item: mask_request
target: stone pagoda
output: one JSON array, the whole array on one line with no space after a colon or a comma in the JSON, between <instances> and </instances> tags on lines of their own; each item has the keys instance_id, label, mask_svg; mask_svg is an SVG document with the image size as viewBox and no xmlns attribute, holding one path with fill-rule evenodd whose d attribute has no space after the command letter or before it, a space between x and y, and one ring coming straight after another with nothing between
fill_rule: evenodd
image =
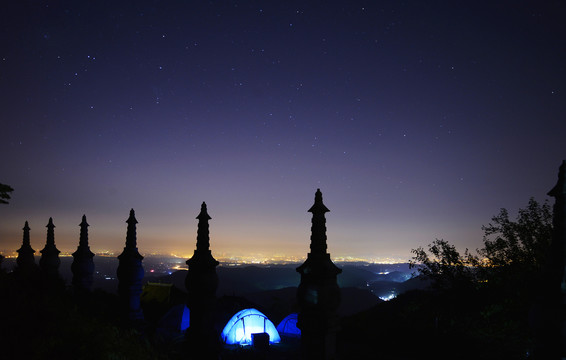
<instances>
[{"instance_id":1,"label":"stone pagoda","mask_svg":"<svg viewBox=\"0 0 566 360\"><path fill-rule=\"evenodd\" d=\"M16 261L17 265L17 273L23 275L30 274L36 271L37 267L34 256L35 250L31 247L30 242L30 228L26 220L23 230L23 239L22 246L17 250L18 254Z\"/></svg>"},{"instance_id":2,"label":"stone pagoda","mask_svg":"<svg viewBox=\"0 0 566 360\"><path fill-rule=\"evenodd\" d=\"M307 211L312 213L312 219L310 251L305 262L295 270L301 274L301 280L297 292L297 298L299 309L297 325L301 331L301 350L305 359L336 359L336 334L338 330L338 318L336 311L340 303L340 290L337 283L337 275L343 272L331 260L327 248L326 224L325 213L330 211L323 203L321 190L317 188L314 205Z\"/></svg>"},{"instance_id":3,"label":"stone pagoda","mask_svg":"<svg viewBox=\"0 0 566 360\"><path fill-rule=\"evenodd\" d=\"M54 230L55 226L51 217L50 217L47 226L47 236L46 243L44 249L40 251L42 255L39 261L39 265L41 270L45 276L49 279L59 279L59 274L58 270L61 262L59 256L60 251L56 248L55 244L54 235Z\"/></svg>"},{"instance_id":4,"label":"stone pagoda","mask_svg":"<svg viewBox=\"0 0 566 360\"><path fill-rule=\"evenodd\" d=\"M83 215L81 224L79 224L80 228L80 234L79 245L76 251L72 254L73 258L73 262L71 268L73 274L72 283L74 289L78 292L90 292L93 284L94 263L93 259L94 255L90 250L88 242L88 225L85 214Z\"/></svg>"},{"instance_id":5,"label":"stone pagoda","mask_svg":"<svg viewBox=\"0 0 566 360\"><path fill-rule=\"evenodd\" d=\"M190 325L187 330L186 337L189 351L199 359L209 358L213 359L217 357L219 335L214 328L214 314L216 295L216 290L218 286L218 278L215 267L220 263L211 255L209 236L209 226L208 222L211 218L207 212L207 207L204 201L201 206L201 211L197 217L198 223L196 249L192 257L186 261L188 268L185 284L188 293L187 300L187 306L190 311Z\"/></svg>"},{"instance_id":6,"label":"stone pagoda","mask_svg":"<svg viewBox=\"0 0 566 360\"><path fill-rule=\"evenodd\" d=\"M566 359L566 336L565 332L566 326L566 237L566 161L563 161L559 169L557 184L547 194L555 199L553 210L553 230L548 260L546 265L546 269L540 281L541 287L542 302L538 307L535 305L531 322L534 323L535 337L535 347L532 355L534 359Z\"/></svg>"},{"instance_id":7,"label":"stone pagoda","mask_svg":"<svg viewBox=\"0 0 566 360\"><path fill-rule=\"evenodd\" d=\"M126 222L128 224L127 229L126 244L122 253L118 256L119 264L117 269L118 287L118 293L123 310L128 320L136 322L144 319L141 307L141 302L142 282L144 275L144 270L142 264L143 256L139 254L137 247L136 223L138 223L135 217L135 211L131 209L129 217Z\"/></svg>"}]
</instances>

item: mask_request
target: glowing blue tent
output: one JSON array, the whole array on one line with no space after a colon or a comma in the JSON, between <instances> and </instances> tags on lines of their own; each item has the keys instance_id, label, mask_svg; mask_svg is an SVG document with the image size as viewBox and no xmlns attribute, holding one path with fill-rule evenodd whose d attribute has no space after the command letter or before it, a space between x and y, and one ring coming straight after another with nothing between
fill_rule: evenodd
<instances>
[{"instance_id":1,"label":"glowing blue tent","mask_svg":"<svg viewBox=\"0 0 566 360\"><path fill-rule=\"evenodd\" d=\"M252 334L259 333L265 333L269 334L269 343L276 343L280 342L280 337L274 324L261 312L252 308L250 309L245 309L235 314L228 322L224 328L221 335L222 340L227 344L231 344L250 345L252 342Z\"/></svg>"},{"instance_id":2,"label":"glowing blue tent","mask_svg":"<svg viewBox=\"0 0 566 360\"><path fill-rule=\"evenodd\" d=\"M298 317L297 313L292 313L286 317L281 321L277 327L278 332L282 335L294 337L301 337L301 330L297 326L297 321Z\"/></svg>"}]
</instances>

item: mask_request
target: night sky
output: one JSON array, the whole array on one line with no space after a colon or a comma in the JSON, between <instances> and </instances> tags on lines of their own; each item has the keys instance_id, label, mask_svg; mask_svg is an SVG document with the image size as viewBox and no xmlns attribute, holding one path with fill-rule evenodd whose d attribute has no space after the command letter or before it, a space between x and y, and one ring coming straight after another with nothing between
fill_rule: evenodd
<instances>
[{"instance_id":1,"label":"night sky","mask_svg":"<svg viewBox=\"0 0 566 360\"><path fill-rule=\"evenodd\" d=\"M57 248L73 252L78 245L80 217L86 213L92 251L122 251L129 209L134 208L138 222L138 246L142 254L157 252L190 256L195 248L198 213L203 200L208 204L212 253L215 257L281 255L303 257L309 251L311 215L307 212L319 187L327 207L328 249L333 258L352 256L373 260L411 258L410 250L442 237L461 248L481 248L482 229L503 206L513 215L533 197L542 202L557 180L558 168L566 153L566 7L562 1L140 1L14 1L3 5L0 17L0 181L15 188L10 205L0 205L0 250L7 253L20 247L24 222L29 220L32 247L38 251L44 248L48 218L53 217Z\"/></svg>"}]
</instances>

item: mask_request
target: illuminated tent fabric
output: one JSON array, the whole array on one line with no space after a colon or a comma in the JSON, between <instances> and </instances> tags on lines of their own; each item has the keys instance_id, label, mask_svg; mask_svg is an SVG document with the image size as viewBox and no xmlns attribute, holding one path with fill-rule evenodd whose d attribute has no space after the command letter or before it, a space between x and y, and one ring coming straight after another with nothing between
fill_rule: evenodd
<instances>
[{"instance_id":1,"label":"illuminated tent fabric","mask_svg":"<svg viewBox=\"0 0 566 360\"><path fill-rule=\"evenodd\" d=\"M276 343L280 342L280 337L274 324L262 313L255 309L251 308L249 309L245 309L235 314L228 322L224 328L221 335L222 340L227 344L233 344L248 345L252 343L251 335L255 333L268 333L270 338L269 343Z\"/></svg>"},{"instance_id":2,"label":"illuminated tent fabric","mask_svg":"<svg viewBox=\"0 0 566 360\"><path fill-rule=\"evenodd\" d=\"M190 321L190 311L185 304L181 304L172 307L161 319L158 324L158 329L173 331L185 331L189 327Z\"/></svg>"},{"instance_id":3,"label":"illuminated tent fabric","mask_svg":"<svg viewBox=\"0 0 566 360\"><path fill-rule=\"evenodd\" d=\"M286 317L278 324L277 329L280 334L293 337L301 337L301 330L297 326L297 321L298 317L297 313L292 313Z\"/></svg>"}]
</instances>

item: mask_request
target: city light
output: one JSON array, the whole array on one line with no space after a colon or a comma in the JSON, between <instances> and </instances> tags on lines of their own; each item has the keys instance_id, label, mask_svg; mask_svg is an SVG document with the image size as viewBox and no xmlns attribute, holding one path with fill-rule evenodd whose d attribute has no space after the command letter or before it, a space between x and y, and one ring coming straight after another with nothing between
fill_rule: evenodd
<instances>
[{"instance_id":1,"label":"city light","mask_svg":"<svg viewBox=\"0 0 566 360\"><path fill-rule=\"evenodd\" d=\"M397 295L393 292L387 295L381 296L378 297L382 300L385 301L389 301L395 298L396 298Z\"/></svg>"}]
</instances>

